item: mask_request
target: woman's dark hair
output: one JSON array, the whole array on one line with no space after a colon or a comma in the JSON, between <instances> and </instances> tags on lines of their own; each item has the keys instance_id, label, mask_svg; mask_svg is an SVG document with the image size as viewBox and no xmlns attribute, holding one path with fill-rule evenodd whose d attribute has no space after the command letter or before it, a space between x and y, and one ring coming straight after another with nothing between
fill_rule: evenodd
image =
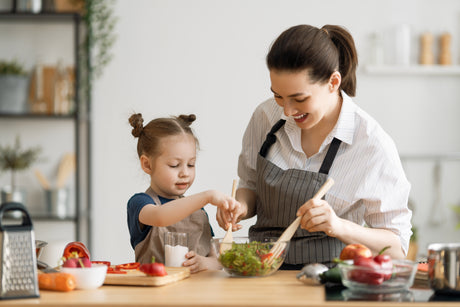
<instances>
[{"instance_id":1,"label":"woman's dark hair","mask_svg":"<svg viewBox=\"0 0 460 307\"><path fill-rule=\"evenodd\" d=\"M275 41L272 45L266 59L269 70L284 70L296 72L308 69L309 76L313 82L327 82L334 71L339 71L342 77L341 89L350 96L354 96L356 91L356 69L358 64L357 53L353 38L349 32L344 28L336 25L325 25L320 29L316 27L308 25L298 25L285 30Z\"/></svg>"},{"instance_id":2,"label":"woman's dark hair","mask_svg":"<svg viewBox=\"0 0 460 307\"><path fill-rule=\"evenodd\" d=\"M160 154L160 147L159 145L162 138L182 134L188 134L193 137L198 148L198 141L191 128L191 123L195 121L196 117L194 114L186 115L181 115L177 117L163 118L158 118L150 121L147 125L143 126L144 121L141 114L137 113L130 116L129 121L130 125L133 127L132 131L132 135L138 138L137 151L139 157L143 154L153 157Z\"/></svg>"}]
</instances>

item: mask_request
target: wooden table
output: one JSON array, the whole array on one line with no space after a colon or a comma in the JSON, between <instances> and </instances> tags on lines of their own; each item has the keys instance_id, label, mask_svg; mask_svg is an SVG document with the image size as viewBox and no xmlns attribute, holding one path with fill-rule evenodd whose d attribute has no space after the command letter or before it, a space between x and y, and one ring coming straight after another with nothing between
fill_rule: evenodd
<instances>
[{"instance_id":1,"label":"wooden table","mask_svg":"<svg viewBox=\"0 0 460 307\"><path fill-rule=\"evenodd\" d=\"M297 271L280 271L271 276L262 278L234 278L221 271L205 271L197 274L192 274L189 278L169 285L158 287L112 286L106 286L93 290L76 290L69 292L40 291L40 298L32 299L5 300L0 302L0 306L29 306L33 305L48 306L61 306L65 307L74 306L170 306L261 306L265 307L276 306L377 306L391 305L393 307L400 306L437 306L460 305L460 303L432 302L427 303L415 302L362 302L326 301L324 286L307 286L296 279Z\"/></svg>"}]
</instances>

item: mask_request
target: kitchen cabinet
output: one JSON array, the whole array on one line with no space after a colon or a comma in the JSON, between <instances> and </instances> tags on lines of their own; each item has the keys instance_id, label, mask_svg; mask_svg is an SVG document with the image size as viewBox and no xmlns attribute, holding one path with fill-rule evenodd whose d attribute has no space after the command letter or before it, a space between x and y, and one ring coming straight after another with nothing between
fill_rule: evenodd
<instances>
[{"instance_id":1,"label":"kitchen cabinet","mask_svg":"<svg viewBox=\"0 0 460 307\"><path fill-rule=\"evenodd\" d=\"M35 112L29 111L14 114L0 113L0 139L4 142L19 134L22 147L39 145L42 149L43 163L33 165L31 169L22 172L22 177L18 177L18 182L27 187L25 204L31 214L35 229L35 238L47 241L47 238L69 241L82 241L90 248L90 178L90 120L88 103L81 98L81 51L82 35L84 28L79 14L69 13L0 13L0 38L2 42L0 49L0 59L10 60L14 59L23 64L32 76L38 58L43 65L56 64L64 58L65 67L73 67L73 80L71 88L73 93L73 107L64 112ZM34 168L48 168L44 173L53 177L57 172L60 159L68 152L75 153L75 169L67 185L71 199L68 204L69 212L64 215L57 216L48 210L44 195L44 191L33 174ZM0 174L0 185L6 184L9 174Z\"/></svg>"}]
</instances>

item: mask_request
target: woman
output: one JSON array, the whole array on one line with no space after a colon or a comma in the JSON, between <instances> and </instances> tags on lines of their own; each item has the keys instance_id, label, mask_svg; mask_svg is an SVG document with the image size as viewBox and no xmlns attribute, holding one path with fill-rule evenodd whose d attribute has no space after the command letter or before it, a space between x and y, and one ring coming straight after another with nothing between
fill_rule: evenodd
<instances>
[{"instance_id":1,"label":"woman","mask_svg":"<svg viewBox=\"0 0 460 307\"><path fill-rule=\"evenodd\" d=\"M297 216L302 216L300 229L293 235L283 269L300 269L304 264L316 262L330 264L346 244L359 243L367 246L375 253L389 245L388 253L394 258L404 258L407 252L411 230L411 212L407 206L410 185L405 176L394 142L373 119L351 100L356 91L357 54L353 39L349 32L340 26L326 25L320 29L309 25L299 25L284 31L273 44L266 59L270 74L271 87L274 97L262 103L256 109L245 132L238 168L240 183L235 197L241 204L239 212L233 215L234 230L241 228L238 221L257 215L257 222L249 230L249 235L257 239L269 236L279 236ZM336 183L322 200L310 200L329 175ZM217 218L221 227L226 228L228 212L218 208Z\"/></svg>"}]
</instances>

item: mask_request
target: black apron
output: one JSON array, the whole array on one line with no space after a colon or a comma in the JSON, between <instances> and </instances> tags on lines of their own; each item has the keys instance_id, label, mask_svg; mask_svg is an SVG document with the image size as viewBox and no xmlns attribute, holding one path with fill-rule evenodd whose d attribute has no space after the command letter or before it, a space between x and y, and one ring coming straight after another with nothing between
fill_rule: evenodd
<instances>
[{"instance_id":1,"label":"black apron","mask_svg":"<svg viewBox=\"0 0 460 307\"><path fill-rule=\"evenodd\" d=\"M330 145L324 160L318 173L296 169L283 170L265 158L270 148L276 141L275 133L284 125L285 120L279 120L269 132L257 158L256 209L257 221L249 230L250 239L261 240L265 237L279 237L282 233L296 218L296 212L304 203L311 199L327 179L329 171L341 143L338 139L334 138ZM301 269L305 264L314 263L323 263L331 267L333 259L339 256L345 244L336 238L327 236L324 232L309 232L299 227L291 239L288 253L281 269Z\"/></svg>"}]
</instances>

